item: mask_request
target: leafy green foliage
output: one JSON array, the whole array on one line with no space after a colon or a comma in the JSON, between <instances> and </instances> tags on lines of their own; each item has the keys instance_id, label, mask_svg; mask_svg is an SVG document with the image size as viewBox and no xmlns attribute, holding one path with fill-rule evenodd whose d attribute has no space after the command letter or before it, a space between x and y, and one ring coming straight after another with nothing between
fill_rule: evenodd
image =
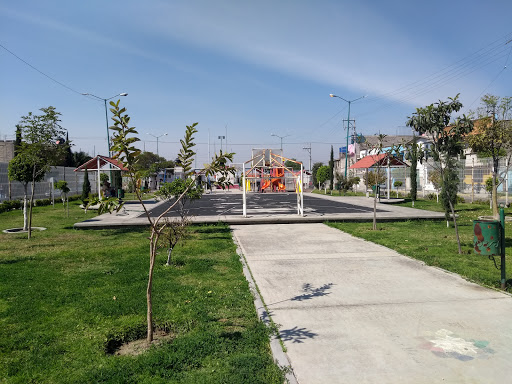
<instances>
[{"instance_id":1,"label":"leafy green foliage","mask_svg":"<svg viewBox=\"0 0 512 384\"><path fill-rule=\"evenodd\" d=\"M434 188L438 191L441 189L442 183L441 174L439 170L437 169L435 169L431 171L428 176L428 180L433 184Z\"/></svg>"},{"instance_id":2,"label":"leafy green foliage","mask_svg":"<svg viewBox=\"0 0 512 384\"><path fill-rule=\"evenodd\" d=\"M188 179L176 179L169 183L162 183L160 187L159 191L155 192L155 195L166 200L174 200L178 202L179 206L180 216L183 218L188 215L188 211L187 206L194 200L200 199L203 193L203 189L196 184L195 180L190 178Z\"/></svg>"},{"instance_id":3,"label":"leafy green foliage","mask_svg":"<svg viewBox=\"0 0 512 384\"><path fill-rule=\"evenodd\" d=\"M129 127L130 118L126 112L126 108L119 108L119 100L115 102L110 102L114 125L110 127L114 132L111 149L114 153L114 158L119 160L127 168L130 179L134 185L139 185L141 174L136 165L142 152L133 145L139 140L135 127ZM144 211L150 225L149 250L149 271L146 291L147 313L147 343L152 343L154 331L152 289L155 264L160 237L167 227L173 225L163 218L185 195L192 186L190 182L184 190L167 209L156 218L153 218L145 205L139 188L135 188L135 193ZM227 160L232 161L233 153L225 154L221 151L219 155L215 154L213 161L204 168L203 172L207 175L217 175L217 182L223 187L230 184L228 177L229 173L234 174L234 168L227 166ZM195 145L193 137L196 132L197 122L192 125L186 127L185 138L181 140L182 147L178 157L184 169L185 175L189 178L195 173L192 169L193 157L195 153L192 149ZM123 203L116 198L100 200L100 211L105 209L111 212L115 209L119 210Z\"/></svg>"},{"instance_id":4,"label":"leafy green foliage","mask_svg":"<svg viewBox=\"0 0 512 384\"><path fill-rule=\"evenodd\" d=\"M196 122L190 126L186 126L185 136L183 140L182 138L180 141L182 147L178 155L178 159L179 159L183 168L184 173L186 177L190 177L193 173L192 168L193 160L196 153L191 149L196 145L193 141L193 136L197 131L196 126L199 124Z\"/></svg>"},{"instance_id":5,"label":"leafy green foliage","mask_svg":"<svg viewBox=\"0 0 512 384\"><path fill-rule=\"evenodd\" d=\"M80 152L72 152L72 157L73 165L74 167L78 167L82 165L88 161L92 159L93 158L83 151L78 151Z\"/></svg>"},{"instance_id":6,"label":"leafy green foliage","mask_svg":"<svg viewBox=\"0 0 512 384\"><path fill-rule=\"evenodd\" d=\"M174 168L174 161L169 161L164 158L153 153L154 152L144 151L138 156L136 164L136 169L141 177L146 177L154 175L166 168Z\"/></svg>"},{"instance_id":7,"label":"leafy green foliage","mask_svg":"<svg viewBox=\"0 0 512 384\"><path fill-rule=\"evenodd\" d=\"M109 175L106 173L101 173L100 176L100 184L103 185L107 185L109 182Z\"/></svg>"},{"instance_id":8,"label":"leafy green foliage","mask_svg":"<svg viewBox=\"0 0 512 384\"><path fill-rule=\"evenodd\" d=\"M35 163L36 170L35 171L35 177L34 174L34 162L29 158L19 154L12 159L9 163L8 168L8 176L9 180L14 181L18 181L26 185L27 184L33 181L37 182L41 181L44 177L44 173L40 171L43 164Z\"/></svg>"},{"instance_id":9,"label":"leafy green foliage","mask_svg":"<svg viewBox=\"0 0 512 384\"><path fill-rule=\"evenodd\" d=\"M114 121L114 125L109 127L114 133L114 135L111 146L111 150L115 153L114 158L122 162L125 167L133 174L137 171L136 165L137 159L141 152L141 151L133 145L140 140L136 135L138 134L137 130L133 127L129 127L130 116L126 113L126 108L119 108L120 99L116 102L110 101L111 108L110 109L113 115L112 120Z\"/></svg>"},{"instance_id":10,"label":"leafy green foliage","mask_svg":"<svg viewBox=\"0 0 512 384\"><path fill-rule=\"evenodd\" d=\"M491 194L492 198L493 216L498 217L497 188L500 184L498 169L500 159L508 158L510 162L512 151L512 125L510 120L512 117L512 97L506 97L502 98L488 94L482 97L482 101L483 107L478 109L477 114L479 119L476 123L476 128L472 135L468 135L466 139L468 144L474 152L486 155L492 158L493 162Z\"/></svg>"},{"instance_id":11,"label":"leafy green foliage","mask_svg":"<svg viewBox=\"0 0 512 384\"><path fill-rule=\"evenodd\" d=\"M68 193L70 192L70 188L68 186L68 182L64 180L60 180L54 183L54 188L60 190L61 194L61 198L63 202L64 203Z\"/></svg>"},{"instance_id":12,"label":"leafy green foliage","mask_svg":"<svg viewBox=\"0 0 512 384\"><path fill-rule=\"evenodd\" d=\"M366 175L366 182L368 186L380 185L385 183L386 179L386 178L385 174L380 172L374 171L368 171Z\"/></svg>"},{"instance_id":13,"label":"leafy green foliage","mask_svg":"<svg viewBox=\"0 0 512 384\"><path fill-rule=\"evenodd\" d=\"M24 183L25 194L24 213L24 229L28 230L28 239L31 239L32 211L34 197L35 183L43 179L44 175L50 168L51 164L56 164L64 156L64 148L58 144L60 139L64 135L64 131L60 125L60 113L56 111L54 107L50 106L46 108L41 108L42 114L36 115L29 112L27 116L22 116L21 120L17 127L20 131L24 140L17 148L17 155L9 172L11 180L17 180ZM31 182L31 192L30 203L27 205L27 184Z\"/></svg>"},{"instance_id":14,"label":"leafy green foliage","mask_svg":"<svg viewBox=\"0 0 512 384\"><path fill-rule=\"evenodd\" d=\"M440 197L444 207L446 220L449 221L450 219L451 207L455 206L457 202L457 194L458 190L459 180L456 162L452 157L447 160L446 168L443 173L442 176L441 192Z\"/></svg>"},{"instance_id":15,"label":"leafy green foliage","mask_svg":"<svg viewBox=\"0 0 512 384\"><path fill-rule=\"evenodd\" d=\"M417 142L417 138L415 135L412 141L404 147L407 149L407 159L411 162L410 170L411 188L410 192L413 203L417 200L417 181L418 177L417 170L417 166L418 162L422 163L425 153L422 148Z\"/></svg>"},{"instance_id":16,"label":"leafy green foliage","mask_svg":"<svg viewBox=\"0 0 512 384\"><path fill-rule=\"evenodd\" d=\"M449 98L449 102L441 101L422 108L417 108L415 113L408 119L407 124L420 134L426 134L432 139L432 151L435 160L439 161L439 169L443 183L441 193L444 204L446 217L452 216L455 228L459 251L461 253L461 248L456 219L454 211L454 203L456 200L457 186L453 184L456 174L454 177L456 162L452 160L462 153L464 147L464 143L463 139L473 130L473 122L465 115L461 118L457 118L451 124L451 114L460 110L463 105L458 99L459 95L457 95L453 98Z\"/></svg>"},{"instance_id":17,"label":"leafy green foliage","mask_svg":"<svg viewBox=\"0 0 512 384\"><path fill-rule=\"evenodd\" d=\"M91 186L88 175L88 172L87 167L84 172L84 178L82 188L81 200L84 202L89 199L89 195L91 192Z\"/></svg>"},{"instance_id":18,"label":"leafy green foliage","mask_svg":"<svg viewBox=\"0 0 512 384\"><path fill-rule=\"evenodd\" d=\"M301 165L299 162L295 162L296 160L297 159L294 158L290 159L294 161L286 160L284 164L288 169L291 169L295 171L300 171L301 167Z\"/></svg>"},{"instance_id":19,"label":"leafy green foliage","mask_svg":"<svg viewBox=\"0 0 512 384\"><path fill-rule=\"evenodd\" d=\"M492 194L493 188L493 181L492 177L490 177L485 180L485 189L487 192Z\"/></svg>"},{"instance_id":20,"label":"leafy green foliage","mask_svg":"<svg viewBox=\"0 0 512 384\"><path fill-rule=\"evenodd\" d=\"M316 179L318 183L323 184L328 180L329 180L330 173L330 169L329 166L320 166L317 171L316 174Z\"/></svg>"},{"instance_id":21,"label":"leafy green foliage","mask_svg":"<svg viewBox=\"0 0 512 384\"><path fill-rule=\"evenodd\" d=\"M318 170L324 164L321 162L317 162L313 164L312 169L312 176L313 186L317 186L318 182L317 178L317 174Z\"/></svg>"}]
</instances>

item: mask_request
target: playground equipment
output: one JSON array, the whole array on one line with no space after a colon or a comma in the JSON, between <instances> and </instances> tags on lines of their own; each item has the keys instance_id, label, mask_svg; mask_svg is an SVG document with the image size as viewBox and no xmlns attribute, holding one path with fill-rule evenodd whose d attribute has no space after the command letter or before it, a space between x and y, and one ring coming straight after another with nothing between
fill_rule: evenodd
<instances>
[{"instance_id":1,"label":"playground equipment","mask_svg":"<svg viewBox=\"0 0 512 384\"><path fill-rule=\"evenodd\" d=\"M278 192L295 191L297 195L297 214L303 216L303 200L302 183L303 167L302 163L286 158L281 155L279 150L265 149L253 149L251 159L243 163L242 183L243 187L243 216L247 217L247 193L254 192ZM287 160L301 165L300 171L295 171L284 165Z\"/></svg>"}]
</instances>

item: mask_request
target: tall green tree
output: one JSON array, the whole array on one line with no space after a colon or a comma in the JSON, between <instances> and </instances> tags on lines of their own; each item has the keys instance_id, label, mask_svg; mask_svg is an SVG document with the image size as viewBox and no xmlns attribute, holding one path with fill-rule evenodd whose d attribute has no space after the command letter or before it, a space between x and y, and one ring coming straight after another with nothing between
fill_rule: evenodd
<instances>
[{"instance_id":1,"label":"tall green tree","mask_svg":"<svg viewBox=\"0 0 512 384\"><path fill-rule=\"evenodd\" d=\"M8 163L8 177L10 181L17 181L22 183L24 191L23 206L23 230L28 232L29 226L29 202L28 185L32 182L40 182L44 177L44 173L39 171L39 167L43 164L36 164L36 172L34 172L34 163L29 158L22 155L23 154L18 154Z\"/></svg>"},{"instance_id":2,"label":"tall green tree","mask_svg":"<svg viewBox=\"0 0 512 384\"><path fill-rule=\"evenodd\" d=\"M50 106L45 108L40 108L41 114L36 115L31 112L21 118L19 125L22 131L23 141L20 146L17 157L21 156L22 160L18 160L18 164L23 163L31 169L31 176L25 175L20 179L27 180L27 176L31 184L31 191L30 202L28 206L28 223L27 230L29 239L31 238L32 216L32 211L35 187L35 183L43 178L46 172L49 171L51 164L56 164L63 154L63 147L58 144L58 139L64 136L64 131L60 124L60 114L54 107ZM18 177L15 172L10 174L14 177Z\"/></svg>"},{"instance_id":3,"label":"tall green tree","mask_svg":"<svg viewBox=\"0 0 512 384\"><path fill-rule=\"evenodd\" d=\"M415 203L417 199L417 177L418 179L417 166L418 162L422 163L424 155L424 152L421 146L418 144L416 135L414 136L412 142L405 145L407 152L407 159L411 162L410 171L411 188L410 191L413 208Z\"/></svg>"},{"instance_id":4,"label":"tall green tree","mask_svg":"<svg viewBox=\"0 0 512 384\"><path fill-rule=\"evenodd\" d=\"M65 167L74 167L74 162L73 153L71 148L71 144L69 140L69 135L67 131L66 133L66 138L63 145L64 145L64 151L63 160L61 164Z\"/></svg>"},{"instance_id":5,"label":"tall green tree","mask_svg":"<svg viewBox=\"0 0 512 384\"><path fill-rule=\"evenodd\" d=\"M457 156L463 152L464 144L464 139L473 129L473 124L472 120L465 116L451 121L451 116L454 112L458 112L463 106L459 99L459 94L453 98L449 98L448 101L439 101L422 108L417 108L411 117L408 118L407 126L412 127L417 133L428 135L432 141L431 151L435 161L437 161L442 181L441 196L446 207L445 212L448 225L449 221L450 213L453 220L458 246L459 255L462 253L456 218L454 207L456 200L457 188L453 188L453 176L452 171L455 172Z\"/></svg>"},{"instance_id":6,"label":"tall green tree","mask_svg":"<svg viewBox=\"0 0 512 384\"><path fill-rule=\"evenodd\" d=\"M16 156L19 152L20 146L21 148L22 138L22 129L20 124L17 124L16 127L15 139L14 148L14 156Z\"/></svg>"},{"instance_id":7,"label":"tall green tree","mask_svg":"<svg viewBox=\"0 0 512 384\"><path fill-rule=\"evenodd\" d=\"M91 192L91 186L88 175L88 171L86 167L84 173L84 178L82 188L81 200L85 203L87 200L88 202L89 195Z\"/></svg>"},{"instance_id":8,"label":"tall green tree","mask_svg":"<svg viewBox=\"0 0 512 384\"><path fill-rule=\"evenodd\" d=\"M334 157L333 146L331 145L330 157L329 164L329 173L330 185L329 189L332 191L334 188ZM346 155L348 156L348 151Z\"/></svg>"},{"instance_id":9,"label":"tall green tree","mask_svg":"<svg viewBox=\"0 0 512 384\"><path fill-rule=\"evenodd\" d=\"M330 170L329 166L322 166L320 167L319 167L317 172L316 173L316 179L319 184L324 184L328 179L329 181Z\"/></svg>"},{"instance_id":10,"label":"tall green tree","mask_svg":"<svg viewBox=\"0 0 512 384\"><path fill-rule=\"evenodd\" d=\"M72 153L73 159L73 166L76 168L83 164L92 159L93 158L83 151L77 151L79 152L74 152Z\"/></svg>"},{"instance_id":11,"label":"tall green tree","mask_svg":"<svg viewBox=\"0 0 512 384\"><path fill-rule=\"evenodd\" d=\"M473 151L483 156L487 156L492 158L492 189L491 194L493 214L495 218L499 218L498 209L497 189L503 180L499 174L499 161L506 158L510 164L512 153L512 126L511 122L512 114L512 97L501 97L488 94L481 98L482 103L482 107L475 112L478 119L473 134L467 136L467 142Z\"/></svg>"},{"instance_id":12,"label":"tall green tree","mask_svg":"<svg viewBox=\"0 0 512 384\"><path fill-rule=\"evenodd\" d=\"M323 163L321 162L317 162L313 164L312 169L312 177L313 187L317 186L318 183L317 176L318 169L323 166Z\"/></svg>"},{"instance_id":13,"label":"tall green tree","mask_svg":"<svg viewBox=\"0 0 512 384\"><path fill-rule=\"evenodd\" d=\"M300 171L301 167L301 164L298 162L294 162L297 161L295 158L292 158L292 160L294 161L286 160L284 164L285 166L286 167L295 171Z\"/></svg>"}]
</instances>

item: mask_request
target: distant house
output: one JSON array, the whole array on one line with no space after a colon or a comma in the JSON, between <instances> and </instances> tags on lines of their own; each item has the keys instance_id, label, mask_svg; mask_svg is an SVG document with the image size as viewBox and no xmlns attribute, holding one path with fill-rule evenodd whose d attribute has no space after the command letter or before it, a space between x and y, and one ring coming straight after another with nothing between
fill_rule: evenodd
<instances>
[{"instance_id":1,"label":"distant house","mask_svg":"<svg viewBox=\"0 0 512 384\"><path fill-rule=\"evenodd\" d=\"M368 136L364 138L364 142L349 144L347 164L348 162L349 174L351 172L357 176L361 177L361 187L364 186L363 173L360 171L349 170L351 166L364 157L376 153L372 148L378 144L378 136ZM385 151L389 149L394 145L402 145L399 158L403 160L410 166L410 161L407 160L408 151L405 146L410 144L415 137L412 135L389 135L384 137L382 144L383 146L382 150ZM417 167L417 173L419 177L418 186L428 191L435 191L433 184L429 181L429 172L431 171L426 162L418 162ZM402 181L405 188L409 191L411 184L410 177L406 175L404 169L394 171L393 180L398 180ZM335 160L335 171L339 174L344 175L345 169L345 151L340 151L339 159ZM417 142L423 149L429 149L432 143L428 137L424 136L416 136Z\"/></svg>"},{"instance_id":2,"label":"distant house","mask_svg":"<svg viewBox=\"0 0 512 384\"><path fill-rule=\"evenodd\" d=\"M12 160L14 156L14 152L15 142L14 140L3 140L5 141L0 141L0 163L7 163L11 161L9 160Z\"/></svg>"}]
</instances>

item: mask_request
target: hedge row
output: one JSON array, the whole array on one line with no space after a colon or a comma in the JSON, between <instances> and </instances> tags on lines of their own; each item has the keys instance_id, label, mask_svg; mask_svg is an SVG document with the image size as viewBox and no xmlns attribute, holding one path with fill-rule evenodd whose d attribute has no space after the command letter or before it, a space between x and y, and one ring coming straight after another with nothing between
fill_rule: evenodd
<instances>
[{"instance_id":1,"label":"hedge row","mask_svg":"<svg viewBox=\"0 0 512 384\"><path fill-rule=\"evenodd\" d=\"M7 200L0 203L0 213L1 213L17 209L23 209L23 200ZM45 206L52 205L52 199L38 199L34 201L34 206ZM81 195L77 194L78 195L74 195L68 196L69 201L75 201L81 199ZM60 198L54 200L61 202Z\"/></svg>"}]
</instances>

